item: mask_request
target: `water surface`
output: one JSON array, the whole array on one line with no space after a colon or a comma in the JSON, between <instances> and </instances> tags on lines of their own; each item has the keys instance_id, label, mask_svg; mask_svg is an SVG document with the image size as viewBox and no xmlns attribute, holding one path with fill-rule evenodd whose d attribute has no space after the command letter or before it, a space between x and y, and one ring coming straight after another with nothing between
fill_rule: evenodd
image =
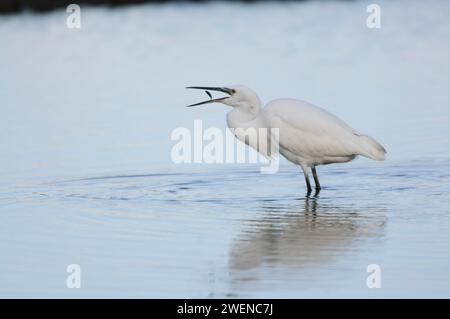
<instances>
[{"instance_id":1,"label":"water surface","mask_svg":"<svg viewBox=\"0 0 450 319\"><path fill-rule=\"evenodd\" d=\"M65 27L65 11L0 17L0 66L0 132L0 297L9 297L357 297L450 297L450 114L449 19L450 5L444 1L381 1L383 24L380 30L369 30L365 25L367 2L316 2L277 4L146 5L119 9L84 8L81 30L70 30ZM389 150L385 163L360 158L351 163L321 167L318 171L324 189L317 195L306 196L301 170L284 161L278 174L261 175L257 165L175 165L170 158L171 146L170 133L177 127L192 128L194 119L204 119L204 126L225 127L226 107L217 105L194 109L183 108L199 99L199 94L181 89L188 85L224 85L241 82L255 89L263 101L285 96L301 98L323 106L357 129L375 137ZM66 288L66 266L77 263L82 269L81 289ZM379 264L382 272L381 289L369 289L366 284L368 264Z\"/></svg>"}]
</instances>

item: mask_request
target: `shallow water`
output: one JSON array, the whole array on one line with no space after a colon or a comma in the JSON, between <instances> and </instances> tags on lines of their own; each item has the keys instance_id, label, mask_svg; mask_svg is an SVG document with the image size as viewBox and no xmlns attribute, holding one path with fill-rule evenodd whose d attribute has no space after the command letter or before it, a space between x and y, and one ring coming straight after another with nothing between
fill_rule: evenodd
<instances>
[{"instance_id":1,"label":"shallow water","mask_svg":"<svg viewBox=\"0 0 450 319\"><path fill-rule=\"evenodd\" d=\"M369 297L396 296L447 296L450 283L447 271L450 260L448 252L450 223L446 208L450 192L450 174L431 169L428 162L412 162L407 165L383 164L383 169L362 161L353 163L352 167L324 168L322 178L325 187L319 195L307 197L303 194L303 181L299 172L288 167L276 175L261 175L253 168L213 169L206 172L91 176L80 179L36 181L2 190L2 253L7 257L2 264L3 290L9 296L71 296L210 297L268 297L358 296ZM74 263L82 265L83 288L75 291L64 287L65 265ZM382 289L367 289L366 284L366 266L375 263L382 267ZM445 167L450 162L436 162L434 166Z\"/></svg>"},{"instance_id":2,"label":"shallow water","mask_svg":"<svg viewBox=\"0 0 450 319\"><path fill-rule=\"evenodd\" d=\"M75 33L65 28L64 13L0 17L0 37L9 44L0 50L0 84L7 89L1 92L0 225L0 296L8 297L450 297L450 103L450 93L445 88L450 82L450 69L448 63L450 24L447 18L450 7L446 2L382 2L385 22L377 34L365 28L365 2L238 5L137 6L118 10L86 9L82 29ZM219 85L239 81L253 87L265 101L282 96L299 97L327 107L357 129L374 136L389 150L385 163L360 158L351 163L321 167L318 171L324 189L317 195L306 196L301 171L285 161L276 175L261 175L257 165L228 164L224 165L175 165L170 161L171 131L178 126L192 128L194 119L203 119L206 126L224 127L224 106L190 109L183 108L200 96L180 89L193 84ZM82 272L80 289L66 288L66 266L78 263ZM366 284L368 264L381 266L381 289L369 289ZM267 26L263 20L270 14L278 22Z\"/></svg>"}]
</instances>

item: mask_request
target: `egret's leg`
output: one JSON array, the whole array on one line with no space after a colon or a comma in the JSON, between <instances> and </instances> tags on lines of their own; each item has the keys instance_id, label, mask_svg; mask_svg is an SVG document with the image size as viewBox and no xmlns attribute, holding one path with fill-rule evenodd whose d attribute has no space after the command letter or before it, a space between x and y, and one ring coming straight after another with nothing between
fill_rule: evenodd
<instances>
[{"instance_id":1,"label":"egret's leg","mask_svg":"<svg viewBox=\"0 0 450 319\"><path fill-rule=\"evenodd\" d=\"M302 169L304 174L306 184L307 188L307 193L310 194L312 190L311 185L309 180L308 171L306 166L301 166Z\"/></svg>"},{"instance_id":2,"label":"egret's leg","mask_svg":"<svg viewBox=\"0 0 450 319\"><path fill-rule=\"evenodd\" d=\"M312 170L313 175L316 187L316 191L319 191L321 188L318 177L315 166L312 166L311 170Z\"/></svg>"}]
</instances>

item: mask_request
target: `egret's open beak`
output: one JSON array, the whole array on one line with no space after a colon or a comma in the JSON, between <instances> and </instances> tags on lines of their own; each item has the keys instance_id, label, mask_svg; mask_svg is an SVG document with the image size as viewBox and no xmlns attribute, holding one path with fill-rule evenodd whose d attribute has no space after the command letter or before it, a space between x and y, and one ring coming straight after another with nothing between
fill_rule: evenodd
<instances>
[{"instance_id":1,"label":"egret's open beak","mask_svg":"<svg viewBox=\"0 0 450 319\"><path fill-rule=\"evenodd\" d=\"M206 91L208 95L210 95L208 91L219 91L227 94L231 96L233 94L232 90L229 89L225 87L207 87L193 86L191 87L186 87L186 89L197 89L204 90ZM190 105L186 106L189 107L196 106L205 104L210 103L219 102L223 100L228 98L230 96L225 96L225 97L213 99L208 100Z\"/></svg>"}]
</instances>

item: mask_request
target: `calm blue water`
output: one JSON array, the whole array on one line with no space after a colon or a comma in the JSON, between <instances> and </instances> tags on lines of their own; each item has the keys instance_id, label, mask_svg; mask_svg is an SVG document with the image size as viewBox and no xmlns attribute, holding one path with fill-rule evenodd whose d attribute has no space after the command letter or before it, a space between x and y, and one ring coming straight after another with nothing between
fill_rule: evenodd
<instances>
[{"instance_id":1,"label":"calm blue water","mask_svg":"<svg viewBox=\"0 0 450 319\"><path fill-rule=\"evenodd\" d=\"M382 29L370 30L365 27L367 2L236 5L228 4L143 6L118 9L82 8L82 29L67 30L64 10L42 15L25 14L0 18L0 88L0 150L0 297L321 297L450 297L450 112L449 19L450 5L444 1L382 1ZM186 85L226 85L240 82L253 88L265 102L278 97L297 97L325 107L359 130L374 136L389 150L386 162L364 160L318 168L324 190L317 196L305 197L304 182L300 169L284 161L278 174L261 175L257 164L177 165L170 160L172 130L178 127L192 128L194 119L204 119L204 126L225 128L226 107L217 105L189 110L183 106L198 101L200 94L183 90ZM81 266L81 289L66 288L66 266L75 263ZM369 289L366 285L368 264L381 266L381 289Z\"/></svg>"}]
</instances>

